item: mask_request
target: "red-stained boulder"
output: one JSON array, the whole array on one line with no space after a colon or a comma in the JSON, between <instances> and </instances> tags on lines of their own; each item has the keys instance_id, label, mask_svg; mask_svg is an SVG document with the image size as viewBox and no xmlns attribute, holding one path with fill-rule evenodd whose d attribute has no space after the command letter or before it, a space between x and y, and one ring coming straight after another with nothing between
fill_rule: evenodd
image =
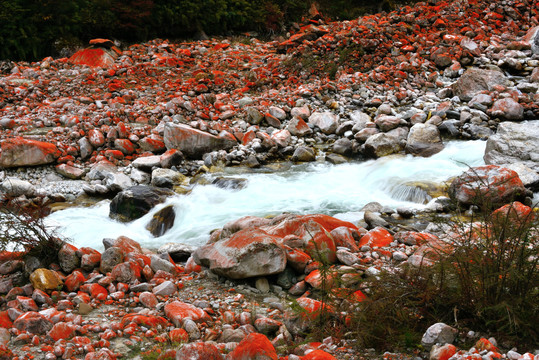
<instances>
[{"instance_id":1,"label":"red-stained boulder","mask_svg":"<svg viewBox=\"0 0 539 360\"><path fill-rule=\"evenodd\" d=\"M389 246L390 243L394 241L393 237L387 230L382 227L376 227L370 231L361 238L359 242L359 246L363 246L366 245L372 247L384 247Z\"/></svg>"},{"instance_id":2,"label":"red-stained boulder","mask_svg":"<svg viewBox=\"0 0 539 360\"><path fill-rule=\"evenodd\" d=\"M296 300L298 305L305 311L301 316L307 319L314 319L318 317L322 311L326 311L331 313L334 312L333 307L318 300L316 300L303 296Z\"/></svg>"},{"instance_id":3,"label":"red-stained boulder","mask_svg":"<svg viewBox=\"0 0 539 360\"><path fill-rule=\"evenodd\" d=\"M505 99L500 99L495 102L490 110L490 114L494 117L498 117L506 120L515 121L523 120L524 114L524 107L516 101L511 98L503 98Z\"/></svg>"},{"instance_id":4,"label":"red-stained boulder","mask_svg":"<svg viewBox=\"0 0 539 360\"><path fill-rule=\"evenodd\" d=\"M172 343L187 343L189 339L189 335L188 334L184 329L179 328L177 329L173 329L169 331L169 338Z\"/></svg>"},{"instance_id":5,"label":"red-stained boulder","mask_svg":"<svg viewBox=\"0 0 539 360\"><path fill-rule=\"evenodd\" d=\"M284 245L284 247L286 254L287 260L287 264L299 273L303 273L307 264L311 262L312 258L308 254L301 250L285 246Z\"/></svg>"},{"instance_id":6,"label":"red-stained boulder","mask_svg":"<svg viewBox=\"0 0 539 360\"><path fill-rule=\"evenodd\" d=\"M338 360L330 354L322 350L313 350L306 355L302 357L301 356L301 360Z\"/></svg>"},{"instance_id":7,"label":"red-stained boulder","mask_svg":"<svg viewBox=\"0 0 539 360\"><path fill-rule=\"evenodd\" d=\"M454 355L457 351L457 347L451 344L445 344L445 345L437 347L435 344L431 350L430 355L430 359L433 360L447 360Z\"/></svg>"},{"instance_id":8,"label":"red-stained boulder","mask_svg":"<svg viewBox=\"0 0 539 360\"><path fill-rule=\"evenodd\" d=\"M205 245L197 249L193 254L195 261L199 264L208 267L214 272L220 275L233 279L240 279L249 277L270 275L282 272L286 265L286 255L284 250L278 242L279 238L275 236L271 236L265 230L255 228L242 230L236 233L229 238Z\"/></svg>"},{"instance_id":9,"label":"red-stained boulder","mask_svg":"<svg viewBox=\"0 0 539 360\"><path fill-rule=\"evenodd\" d=\"M229 149L238 144L236 140L231 134L225 132L217 136L195 129L187 125L182 124L166 123L164 131L164 142L168 150L169 149L179 149L186 157L193 158L201 158L203 154L216 150Z\"/></svg>"},{"instance_id":10,"label":"red-stained boulder","mask_svg":"<svg viewBox=\"0 0 539 360\"><path fill-rule=\"evenodd\" d=\"M111 275L114 280L119 282L130 283L141 279L141 274L142 270L141 266L137 263L133 261L128 261L119 264L115 266L112 270Z\"/></svg>"},{"instance_id":11,"label":"red-stained boulder","mask_svg":"<svg viewBox=\"0 0 539 360\"><path fill-rule=\"evenodd\" d=\"M138 325L142 325L149 328L155 328L160 325L165 326L167 322L166 319L160 316L149 315L145 315L137 313L126 314L122 319L120 323L124 326L129 325L127 324L133 323Z\"/></svg>"},{"instance_id":12,"label":"red-stained boulder","mask_svg":"<svg viewBox=\"0 0 539 360\"><path fill-rule=\"evenodd\" d=\"M500 71L475 68L471 68L466 71L452 86L453 93L463 101L469 101L478 93L484 90L492 91L496 85L508 86L509 81L505 75Z\"/></svg>"},{"instance_id":13,"label":"red-stained boulder","mask_svg":"<svg viewBox=\"0 0 539 360\"><path fill-rule=\"evenodd\" d=\"M13 138L2 140L0 151L0 168L4 167L4 168L39 165L48 164L53 162L62 154L55 145L47 142L43 142L35 140L25 139L20 137Z\"/></svg>"},{"instance_id":14,"label":"red-stained boulder","mask_svg":"<svg viewBox=\"0 0 539 360\"><path fill-rule=\"evenodd\" d=\"M265 335L257 333L251 333L244 338L238 345L228 356L228 360L250 360L254 359L259 360L277 360L278 358L277 354L273 345Z\"/></svg>"},{"instance_id":15,"label":"red-stained boulder","mask_svg":"<svg viewBox=\"0 0 539 360\"><path fill-rule=\"evenodd\" d=\"M48 335L55 341L57 341L61 339L66 339L66 340L74 336L76 330L76 326L70 323L64 322L59 322L54 325L50 331L48 331L47 335Z\"/></svg>"},{"instance_id":16,"label":"red-stained boulder","mask_svg":"<svg viewBox=\"0 0 539 360\"><path fill-rule=\"evenodd\" d=\"M181 327L184 320L188 318L196 322L207 321L210 319L209 315L203 310L190 304L185 303L178 301L173 301L173 302L166 304L164 308L165 315L176 327Z\"/></svg>"},{"instance_id":17,"label":"red-stained boulder","mask_svg":"<svg viewBox=\"0 0 539 360\"><path fill-rule=\"evenodd\" d=\"M53 323L37 312L30 311L23 314L16 319L13 325L17 329L26 331L30 333L39 335L44 334L48 331L53 327Z\"/></svg>"},{"instance_id":18,"label":"red-stained boulder","mask_svg":"<svg viewBox=\"0 0 539 360\"><path fill-rule=\"evenodd\" d=\"M194 359L217 360L222 360L224 359L218 349L214 344L210 343L199 342L197 343L191 343L183 345L179 351L178 349L176 356L176 360L190 360Z\"/></svg>"},{"instance_id":19,"label":"red-stained boulder","mask_svg":"<svg viewBox=\"0 0 539 360\"><path fill-rule=\"evenodd\" d=\"M508 226L518 227L526 223L531 223L535 219L535 215L530 207L523 204L517 201L503 206L494 211L491 218L495 225L499 225L503 226L510 225Z\"/></svg>"},{"instance_id":20,"label":"red-stained boulder","mask_svg":"<svg viewBox=\"0 0 539 360\"><path fill-rule=\"evenodd\" d=\"M490 206L496 208L515 200L524 200L526 194L526 190L518 175L515 171L504 168L494 165L487 165L469 169L455 179L451 184L448 191L451 199L463 206L468 206L474 204L481 207Z\"/></svg>"},{"instance_id":21,"label":"red-stained boulder","mask_svg":"<svg viewBox=\"0 0 539 360\"><path fill-rule=\"evenodd\" d=\"M13 326L13 323L8 315L7 311L1 311L0 314L0 328L4 328L9 329Z\"/></svg>"},{"instance_id":22,"label":"red-stained boulder","mask_svg":"<svg viewBox=\"0 0 539 360\"><path fill-rule=\"evenodd\" d=\"M66 277L65 281L65 285L66 289L70 292L77 291L80 287L86 280L83 274L79 271L75 271Z\"/></svg>"},{"instance_id":23,"label":"red-stained boulder","mask_svg":"<svg viewBox=\"0 0 539 360\"><path fill-rule=\"evenodd\" d=\"M115 61L114 53L105 49L101 48L88 48L79 51L74 54L69 58L69 62L78 65L86 65L92 67L109 67L113 65Z\"/></svg>"}]
</instances>

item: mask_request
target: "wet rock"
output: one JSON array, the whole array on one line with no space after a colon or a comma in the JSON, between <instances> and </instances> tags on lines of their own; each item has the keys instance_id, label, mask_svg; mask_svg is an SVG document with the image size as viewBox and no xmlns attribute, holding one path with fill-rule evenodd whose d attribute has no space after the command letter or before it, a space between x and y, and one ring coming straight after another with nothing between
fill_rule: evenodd
<instances>
[{"instance_id":1,"label":"wet rock","mask_svg":"<svg viewBox=\"0 0 539 360\"><path fill-rule=\"evenodd\" d=\"M340 139L339 139L334 143L332 147L332 151L338 154L346 156L350 156L353 152L353 142L346 138L342 138Z\"/></svg>"},{"instance_id":2,"label":"wet rock","mask_svg":"<svg viewBox=\"0 0 539 360\"><path fill-rule=\"evenodd\" d=\"M286 255L282 247L278 245L277 238L260 229L245 229L234 234L230 238L200 247L193 254L195 261L199 264L208 267L217 274L233 279L239 279L258 276L272 275L283 271L286 265Z\"/></svg>"},{"instance_id":3,"label":"wet rock","mask_svg":"<svg viewBox=\"0 0 539 360\"><path fill-rule=\"evenodd\" d=\"M293 156L292 154L291 160L295 162L308 162L315 161L316 157L315 153L313 149L306 146L298 146L295 150Z\"/></svg>"},{"instance_id":4,"label":"wet rock","mask_svg":"<svg viewBox=\"0 0 539 360\"><path fill-rule=\"evenodd\" d=\"M397 138L391 134L387 133L379 133L369 137L366 141L364 147L364 151L367 156L377 158L400 152L403 148L403 146Z\"/></svg>"},{"instance_id":5,"label":"wet rock","mask_svg":"<svg viewBox=\"0 0 539 360\"><path fill-rule=\"evenodd\" d=\"M165 201L166 197L173 195L175 193L170 190L141 185L137 185L127 189L117 194L112 201L110 205L109 217L123 221L129 221L140 218L151 210L156 205Z\"/></svg>"},{"instance_id":6,"label":"wet rock","mask_svg":"<svg viewBox=\"0 0 539 360\"><path fill-rule=\"evenodd\" d=\"M434 125L428 124L420 124L420 123L412 126L409 131L405 150L408 153L418 156L428 157L439 152L444 148L438 128Z\"/></svg>"},{"instance_id":7,"label":"wet rock","mask_svg":"<svg viewBox=\"0 0 539 360\"><path fill-rule=\"evenodd\" d=\"M151 184L156 187L163 188L171 188L175 186L183 183L186 179L184 175L177 171L170 169L161 168L157 168L152 171L151 178Z\"/></svg>"},{"instance_id":8,"label":"wet rock","mask_svg":"<svg viewBox=\"0 0 539 360\"><path fill-rule=\"evenodd\" d=\"M477 205L481 207L488 206L499 207L512 201L522 200L526 197L527 192L516 172L494 165L488 165L472 168L466 171L453 180L448 191L451 199L462 206Z\"/></svg>"},{"instance_id":9,"label":"wet rock","mask_svg":"<svg viewBox=\"0 0 539 360\"><path fill-rule=\"evenodd\" d=\"M169 229L173 227L175 219L175 213L173 205L169 205L160 210L154 214L152 218L146 227L147 230L155 237L159 237L165 234Z\"/></svg>"},{"instance_id":10,"label":"wet rock","mask_svg":"<svg viewBox=\"0 0 539 360\"><path fill-rule=\"evenodd\" d=\"M13 167L30 166L49 164L55 161L61 154L56 145L47 142L43 142L35 140L25 139L21 137L12 138L3 140L0 149L0 167L7 168Z\"/></svg>"},{"instance_id":11,"label":"wet rock","mask_svg":"<svg viewBox=\"0 0 539 360\"><path fill-rule=\"evenodd\" d=\"M164 141L167 149L176 149L181 151L187 158L201 159L203 154L216 150L229 149L238 144L231 134L224 134L217 136L192 128L187 125L181 124L166 123L164 130Z\"/></svg>"},{"instance_id":12,"label":"wet rock","mask_svg":"<svg viewBox=\"0 0 539 360\"><path fill-rule=\"evenodd\" d=\"M197 250L195 246L179 243L168 243L158 248L157 253L160 254L166 253L175 261L183 261L187 260L193 251Z\"/></svg>"},{"instance_id":13,"label":"wet rock","mask_svg":"<svg viewBox=\"0 0 539 360\"><path fill-rule=\"evenodd\" d=\"M247 185L247 179L243 178L234 178L222 177L218 177L212 181L212 184L215 185L220 188L232 190L239 190L245 188Z\"/></svg>"},{"instance_id":14,"label":"wet rock","mask_svg":"<svg viewBox=\"0 0 539 360\"><path fill-rule=\"evenodd\" d=\"M496 85L509 86L510 83L506 76L500 71L475 68L472 68L465 71L461 77L452 86L453 93L463 101L469 101L478 93L484 90L492 91Z\"/></svg>"}]
</instances>

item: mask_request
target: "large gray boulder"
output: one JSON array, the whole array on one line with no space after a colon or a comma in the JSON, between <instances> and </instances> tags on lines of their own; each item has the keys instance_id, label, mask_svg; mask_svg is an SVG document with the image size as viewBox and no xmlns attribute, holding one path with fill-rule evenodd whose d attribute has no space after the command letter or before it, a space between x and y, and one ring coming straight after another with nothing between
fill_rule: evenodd
<instances>
[{"instance_id":1,"label":"large gray boulder","mask_svg":"<svg viewBox=\"0 0 539 360\"><path fill-rule=\"evenodd\" d=\"M210 268L210 270L219 275L232 279L239 279L276 274L281 272L285 269L286 263L286 254L284 250L278 242L279 237L270 235L262 229L253 228L241 230L229 238L205 245L199 248L193 253L193 257L196 263Z\"/></svg>"},{"instance_id":2,"label":"large gray boulder","mask_svg":"<svg viewBox=\"0 0 539 360\"><path fill-rule=\"evenodd\" d=\"M430 156L439 152L444 148L439 130L435 125L431 124L417 123L410 128L405 149L406 152L414 155L426 157Z\"/></svg>"},{"instance_id":3,"label":"large gray boulder","mask_svg":"<svg viewBox=\"0 0 539 360\"><path fill-rule=\"evenodd\" d=\"M519 162L536 171L539 171L539 121L527 121L518 123L508 122L503 122L498 126L497 133L489 138L487 142L485 151L484 158L486 164L500 165L511 164Z\"/></svg>"},{"instance_id":4,"label":"large gray boulder","mask_svg":"<svg viewBox=\"0 0 539 360\"><path fill-rule=\"evenodd\" d=\"M492 91L495 85L501 85L506 86L510 85L510 81L507 78L501 71L475 68L472 68L465 71L463 74L452 86L453 93L463 101L469 101L478 93L484 90Z\"/></svg>"},{"instance_id":5,"label":"large gray boulder","mask_svg":"<svg viewBox=\"0 0 539 360\"><path fill-rule=\"evenodd\" d=\"M192 128L188 125L182 124L166 123L164 130L164 141L167 149L176 149L181 151L187 158L201 159L203 154L216 150L229 149L238 144L237 141L230 133L224 132L216 136L209 133Z\"/></svg>"},{"instance_id":6,"label":"large gray boulder","mask_svg":"<svg viewBox=\"0 0 539 360\"><path fill-rule=\"evenodd\" d=\"M532 52L535 54L539 54L539 26L536 26L528 30L527 34L524 36L523 40L528 43L530 44Z\"/></svg>"},{"instance_id":7,"label":"large gray boulder","mask_svg":"<svg viewBox=\"0 0 539 360\"><path fill-rule=\"evenodd\" d=\"M400 152L404 148L404 144L408 131L404 128L397 128L385 133L380 133L370 136L365 142L364 147L364 151L367 156L378 158Z\"/></svg>"},{"instance_id":8,"label":"large gray boulder","mask_svg":"<svg viewBox=\"0 0 539 360\"><path fill-rule=\"evenodd\" d=\"M110 208L109 217L122 221L129 221L140 218L151 210L157 204L164 202L167 197L176 194L171 190L142 185L137 185L120 192L114 197L110 204Z\"/></svg>"},{"instance_id":9,"label":"large gray boulder","mask_svg":"<svg viewBox=\"0 0 539 360\"><path fill-rule=\"evenodd\" d=\"M315 112L309 117L308 122L316 126L325 134L333 134L337 128L339 123L339 116L330 112Z\"/></svg>"}]
</instances>

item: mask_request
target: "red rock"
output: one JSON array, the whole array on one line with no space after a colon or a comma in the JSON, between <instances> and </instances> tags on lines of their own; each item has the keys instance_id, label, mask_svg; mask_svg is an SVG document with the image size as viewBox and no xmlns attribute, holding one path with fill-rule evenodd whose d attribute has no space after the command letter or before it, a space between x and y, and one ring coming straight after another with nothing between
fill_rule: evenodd
<instances>
[{"instance_id":1,"label":"red rock","mask_svg":"<svg viewBox=\"0 0 539 360\"><path fill-rule=\"evenodd\" d=\"M457 350L457 349L454 345L450 344L447 344L440 347L434 348L431 350L430 359L433 360L447 360L455 354L456 354Z\"/></svg>"},{"instance_id":2,"label":"red rock","mask_svg":"<svg viewBox=\"0 0 539 360\"><path fill-rule=\"evenodd\" d=\"M460 205L465 206L475 204L482 207L488 205L499 207L511 201L523 199L526 195L526 190L518 175L515 171L494 165L486 165L469 169L455 179L451 184L448 191L452 200L457 201Z\"/></svg>"},{"instance_id":3,"label":"red rock","mask_svg":"<svg viewBox=\"0 0 539 360\"><path fill-rule=\"evenodd\" d=\"M169 331L169 338L172 343L187 343L189 339L189 336L187 332L183 329L179 328L180 329L173 329Z\"/></svg>"},{"instance_id":4,"label":"red rock","mask_svg":"<svg viewBox=\"0 0 539 360\"><path fill-rule=\"evenodd\" d=\"M306 355L302 357L301 356L301 360L338 360L330 354L322 350L313 350Z\"/></svg>"},{"instance_id":5,"label":"red rock","mask_svg":"<svg viewBox=\"0 0 539 360\"><path fill-rule=\"evenodd\" d=\"M108 295L108 291L102 286L98 284L92 283L94 284L83 284L80 288L81 290L86 292L91 295L92 298L99 300L104 300L106 299Z\"/></svg>"},{"instance_id":6,"label":"red rock","mask_svg":"<svg viewBox=\"0 0 539 360\"><path fill-rule=\"evenodd\" d=\"M149 292L144 292L139 295L139 300L145 307L150 308L152 309L156 307L158 303L158 301L156 297L153 293Z\"/></svg>"},{"instance_id":7,"label":"red rock","mask_svg":"<svg viewBox=\"0 0 539 360\"><path fill-rule=\"evenodd\" d=\"M320 314L322 310L330 312L333 312L334 310L330 305L322 303L321 301L316 300L303 296L296 300L298 305L305 310L303 317L313 320L317 318Z\"/></svg>"},{"instance_id":8,"label":"red rock","mask_svg":"<svg viewBox=\"0 0 539 360\"><path fill-rule=\"evenodd\" d=\"M385 229L381 227L377 227L371 230L360 239L359 244L360 247L366 245L373 247L384 247L389 246L390 243L394 241L393 236Z\"/></svg>"},{"instance_id":9,"label":"red rock","mask_svg":"<svg viewBox=\"0 0 539 360\"><path fill-rule=\"evenodd\" d=\"M215 345L211 343L197 342L199 343L190 343L183 345L176 355L176 360L190 360L194 359L215 360L222 360L224 359Z\"/></svg>"},{"instance_id":10,"label":"red rock","mask_svg":"<svg viewBox=\"0 0 539 360\"><path fill-rule=\"evenodd\" d=\"M113 65L115 61L114 57L110 53L105 50L100 48L93 49L89 48L78 51L69 58L70 62L77 65L86 65L92 67L109 67Z\"/></svg>"},{"instance_id":11,"label":"red rock","mask_svg":"<svg viewBox=\"0 0 539 360\"><path fill-rule=\"evenodd\" d=\"M26 331L33 334L44 334L48 331L53 327L53 323L49 320L39 313L30 311L23 314L17 318L13 324L15 328Z\"/></svg>"},{"instance_id":12,"label":"red rock","mask_svg":"<svg viewBox=\"0 0 539 360\"><path fill-rule=\"evenodd\" d=\"M118 264L112 270L111 275L114 280L120 282L130 283L141 279L142 267L134 261L129 261Z\"/></svg>"},{"instance_id":13,"label":"red rock","mask_svg":"<svg viewBox=\"0 0 539 360\"><path fill-rule=\"evenodd\" d=\"M88 139L91 145L95 147L99 147L104 145L105 141L105 138L103 134L99 130L95 129L90 129L88 132Z\"/></svg>"},{"instance_id":14,"label":"red rock","mask_svg":"<svg viewBox=\"0 0 539 360\"><path fill-rule=\"evenodd\" d=\"M136 149L134 145L130 140L126 139L115 139L114 141L114 145L116 149L122 152L122 154L126 155L130 155L134 153Z\"/></svg>"},{"instance_id":15,"label":"red rock","mask_svg":"<svg viewBox=\"0 0 539 360\"><path fill-rule=\"evenodd\" d=\"M474 347L479 351L480 351L484 350L497 352L498 351L497 347L493 345L490 341L484 338L480 338L476 343Z\"/></svg>"},{"instance_id":16,"label":"red rock","mask_svg":"<svg viewBox=\"0 0 539 360\"><path fill-rule=\"evenodd\" d=\"M229 238L210 244L205 245L197 249L192 255L197 263L208 267L214 272L223 276L234 279L238 279L275 274L283 271L286 265L286 256L284 250L278 243L278 238L270 235L261 229L254 228L241 230L234 234Z\"/></svg>"},{"instance_id":17,"label":"red rock","mask_svg":"<svg viewBox=\"0 0 539 360\"><path fill-rule=\"evenodd\" d=\"M344 247L348 249L353 252L359 252L359 248L357 244L356 237L360 239L360 232L356 231L355 230L345 226L344 226L333 229L330 233L335 243L335 246L340 247ZM364 228L363 230L363 234L367 232Z\"/></svg>"},{"instance_id":18,"label":"red rock","mask_svg":"<svg viewBox=\"0 0 539 360\"><path fill-rule=\"evenodd\" d=\"M190 158L201 158L203 154L216 150L229 149L238 144L234 137L230 134L231 138L225 134L217 136L195 129L183 124L178 124L168 123L165 125L164 136L164 141L167 149L176 149L181 151L186 156Z\"/></svg>"},{"instance_id":19,"label":"red rock","mask_svg":"<svg viewBox=\"0 0 539 360\"><path fill-rule=\"evenodd\" d=\"M298 249L291 248L285 245L284 247L286 254L287 260L287 264L291 266L292 268L300 273L303 273L308 263L312 261L312 258L306 253Z\"/></svg>"},{"instance_id":20,"label":"red rock","mask_svg":"<svg viewBox=\"0 0 539 360\"><path fill-rule=\"evenodd\" d=\"M139 243L125 236L121 236L114 240L112 246L117 247L121 249L125 256L127 256L127 254L142 254L142 249Z\"/></svg>"},{"instance_id":21,"label":"red rock","mask_svg":"<svg viewBox=\"0 0 539 360\"><path fill-rule=\"evenodd\" d=\"M315 234L313 238L308 241L306 247L306 251L311 257L316 259L325 263L334 263L336 260L336 247L333 239L329 233L325 231L322 231Z\"/></svg>"},{"instance_id":22,"label":"red rock","mask_svg":"<svg viewBox=\"0 0 539 360\"><path fill-rule=\"evenodd\" d=\"M12 167L31 166L47 164L54 162L61 154L61 153L55 145L51 143L27 139L20 137L16 137L3 140L0 147L0 167L8 168Z\"/></svg>"},{"instance_id":23,"label":"red rock","mask_svg":"<svg viewBox=\"0 0 539 360\"><path fill-rule=\"evenodd\" d=\"M246 336L228 356L230 360L249 360L253 359L262 360L277 360L278 357L274 347L267 337L262 334L256 333L251 333Z\"/></svg>"},{"instance_id":24,"label":"red rock","mask_svg":"<svg viewBox=\"0 0 539 360\"><path fill-rule=\"evenodd\" d=\"M491 216L493 223L502 225L507 224L514 226L519 226L523 224L532 222L535 218L533 211L530 207L523 204L517 201L503 206L494 211Z\"/></svg>"},{"instance_id":25,"label":"red rock","mask_svg":"<svg viewBox=\"0 0 539 360\"><path fill-rule=\"evenodd\" d=\"M72 324L64 322L60 322L55 324L52 328L47 334L48 335L55 341L57 341L61 339L69 339L74 336L76 330L76 326Z\"/></svg>"},{"instance_id":26,"label":"red rock","mask_svg":"<svg viewBox=\"0 0 539 360\"><path fill-rule=\"evenodd\" d=\"M39 309L37 305L33 299L25 296L17 296L16 300L23 311L38 311Z\"/></svg>"},{"instance_id":27,"label":"red rock","mask_svg":"<svg viewBox=\"0 0 539 360\"><path fill-rule=\"evenodd\" d=\"M106 48L110 48L114 46L114 42L108 39L98 38L94 39L91 39L89 42L90 45L93 45Z\"/></svg>"},{"instance_id":28,"label":"red rock","mask_svg":"<svg viewBox=\"0 0 539 360\"><path fill-rule=\"evenodd\" d=\"M133 323L138 325L142 325L151 328L155 328L160 325L165 326L167 322L165 318L159 316L149 315L143 315L138 313L126 314L122 319L121 324L126 327L128 324Z\"/></svg>"},{"instance_id":29,"label":"red rock","mask_svg":"<svg viewBox=\"0 0 539 360\"><path fill-rule=\"evenodd\" d=\"M83 274L79 271L74 271L74 272L67 276L65 280L65 285L67 290L71 292L76 291L80 288L80 287L86 280Z\"/></svg>"},{"instance_id":30,"label":"red rock","mask_svg":"<svg viewBox=\"0 0 539 360\"><path fill-rule=\"evenodd\" d=\"M203 310L192 305L178 301L174 301L165 305L164 309L166 317L178 327L181 327L184 320L188 318L196 322L208 321L210 318L208 314Z\"/></svg>"},{"instance_id":31,"label":"red rock","mask_svg":"<svg viewBox=\"0 0 539 360\"><path fill-rule=\"evenodd\" d=\"M403 232L397 232L394 237L395 240L401 243L408 245L421 245L431 242L429 241L434 241L438 240L438 236L428 233L417 232L409 231L405 231Z\"/></svg>"},{"instance_id":32,"label":"red rock","mask_svg":"<svg viewBox=\"0 0 539 360\"><path fill-rule=\"evenodd\" d=\"M0 314L0 327L3 328L9 329L10 328L14 325L8 315L7 311L1 311Z\"/></svg>"},{"instance_id":33,"label":"red rock","mask_svg":"<svg viewBox=\"0 0 539 360\"><path fill-rule=\"evenodd\" d=\"M305 277L305 281L313 287L317 289L322 289L323 287L326 289L333 287L335 274L331 270L327 270L325 275L325 280L320 270L316 269L311 272Z\"/></svg>"}]
</instances>

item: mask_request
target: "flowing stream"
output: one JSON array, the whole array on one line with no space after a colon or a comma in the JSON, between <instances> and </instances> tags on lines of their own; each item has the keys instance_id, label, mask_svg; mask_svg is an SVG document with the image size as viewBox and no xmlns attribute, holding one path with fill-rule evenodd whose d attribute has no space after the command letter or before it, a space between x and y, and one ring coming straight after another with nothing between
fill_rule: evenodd
<instances>
[{"instance_id":1,"label":"flowing stream","mask_svg":"<svg viewBox=\"0 0 539 360\"><path fill-rule=\"evenodd\" d=\"M53 213L46 220L49 225L58 227L57 232L73 241L76 247L87 246L103 251L102 239L125 235L139 242L145 247L156 248L168 242L180 242L193 245L202 245L208 240L210 230L222 227L226 222L248 215L263 216L288 212L305 214L310 213L324 213L349 221L357 221L363 217L361 210L367 203L374 201L393 208L401 206L419 209L425 206L426 200L422 192L406 184L412 182L440 182L459 174L471 166L484 165L483 156L486 142L478 141L448 141L444 150L434 156L427 158L397 155L374 160L334 165L323 163L313 163L291 166L283 170L247 170L239 174L237 169L227 169L225 173L208 175L248 179L246 185L242 190L223 189L213 185L196 185L189 194L172 197L143 217L129 223L123 223L112 220L108 217L110 200L103 201L92 207L70 208ZM175 225L163 236L155 238L145 228L154 213L167 205L173 205L176 213Z\"/></svg>"}]
</instances>

